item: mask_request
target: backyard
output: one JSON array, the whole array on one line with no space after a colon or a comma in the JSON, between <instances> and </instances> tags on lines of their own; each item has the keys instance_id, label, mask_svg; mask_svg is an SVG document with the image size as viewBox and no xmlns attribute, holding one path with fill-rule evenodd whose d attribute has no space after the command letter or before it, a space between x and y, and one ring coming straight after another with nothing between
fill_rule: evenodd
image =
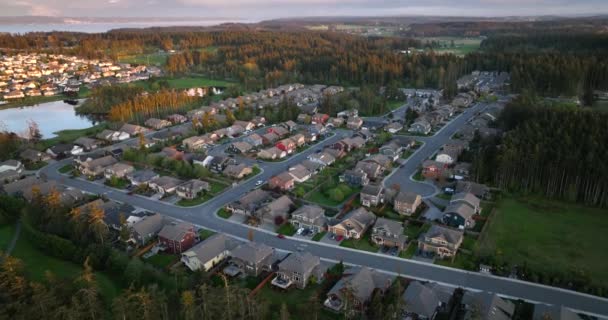
<instances>
[{"instance_id":1,"label":"backyard","mask_svg":"<svg viewBox=\"0 0 608 320\"><path fill-rule=\"evenodd\" d=\"M608 268L606 264L608 260L608 222L605 209L592 208L579 205L548 200L540 198L517 198L506 196L497 205L497 212L490 220L488 225L478 241L479 248L478 253L482 255L493 255L502 260L515 264L521 264L525 263L532 269L551 273L556 272L562 274L577 272L584 273L594 282L601 285L608 285Z\"/></svg>"}]
</instances>

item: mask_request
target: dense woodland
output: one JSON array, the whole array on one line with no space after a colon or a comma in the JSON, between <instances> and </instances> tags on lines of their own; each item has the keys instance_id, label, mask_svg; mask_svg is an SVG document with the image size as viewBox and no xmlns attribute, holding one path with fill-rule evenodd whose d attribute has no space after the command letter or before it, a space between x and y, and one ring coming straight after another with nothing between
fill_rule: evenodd
<instances>
[{"instance_id":1,"label":"dense woodland","mask_svg":"<svg viewBox=\"0 0 608 320\"><path fill-rule=\"evenodd\" d=\"M523 96L507 106L500 117L498 124L506 133L498 148L492 147L497 141L488 142L483 150L483 156L477 158L477 168L482 172L479 177L484 182L490 182L498 187L506 190L528 194L539 194L550 198L563 199L579 202L594 206L608 207L608 166L604 160L608 157L608 149L604 142L608 140L608 131L605 126L608 121L608 114L588 110L569 107L562 107L544 103L533 97Z\"/></svg>"}]
</instances>

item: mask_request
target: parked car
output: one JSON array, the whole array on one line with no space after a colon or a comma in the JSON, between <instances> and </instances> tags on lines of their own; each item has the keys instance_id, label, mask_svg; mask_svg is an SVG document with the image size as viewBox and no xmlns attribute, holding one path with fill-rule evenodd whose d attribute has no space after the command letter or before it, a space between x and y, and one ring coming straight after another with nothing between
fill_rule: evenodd
<instances>
[{"instance_id":1,"label":"parked car","mask_svg":"<svg viewBox=\"0 0 608 320\"><path fill-rule=\"evenodd\" d=\"M339 236L336 236L335 240L339 242L343 240L343 236L341 235L337 235Z\"/></svg>"},{"instance_id":2,"label":"parked car","mask_svg":"<svg viewBox=\"0 0 608 320\"><path fill-rule=\"evenodd\" d=\"M285 236L282 234L277 234L277 238L281 239L285 239Z\"/></svg>"}]
</instances>

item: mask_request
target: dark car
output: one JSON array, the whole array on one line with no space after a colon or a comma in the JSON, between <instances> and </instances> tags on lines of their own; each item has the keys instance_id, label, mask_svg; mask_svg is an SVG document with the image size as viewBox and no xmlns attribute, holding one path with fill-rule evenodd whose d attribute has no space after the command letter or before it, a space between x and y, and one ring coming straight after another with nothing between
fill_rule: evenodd
<instances>
[{"instance_id":1,"label":"dark car","mask_svg":"<svg viewBox=\"0 0 608 320\"><path fill-rule=\"evenodd\" d=\"M277 234L277 237L280 239L285 239L285 236L282 234Z\"/></svg>"}]
</instances>

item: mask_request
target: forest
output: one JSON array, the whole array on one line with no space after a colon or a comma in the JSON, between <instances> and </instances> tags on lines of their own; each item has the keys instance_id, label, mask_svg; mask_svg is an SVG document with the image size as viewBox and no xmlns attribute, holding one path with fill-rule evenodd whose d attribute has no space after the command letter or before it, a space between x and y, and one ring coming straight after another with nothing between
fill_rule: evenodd
<instances>
[{"instance_id":1,"label":"forest","mask_svg":"<svg viewBox=\"0 0 608 320\"><path fill-rule=\"evenodd\" d=\"M524 95L508 105L498 119L498 126L506 132L498 148L492 147L498 143L490 140L483 148L484 157L476 157L476 166L481 181L490 183L504 190L526 194L536 194L555 199L561 199L583 203L591 206L608 207L608 183L605 178L608 174L608 166L604 160L608 157L608 149L603 141L608 141L608 131L605 126L608 121L608 114L590 110L559 106L542 102L537 98Z\"/></svg>"}]
</instances>

